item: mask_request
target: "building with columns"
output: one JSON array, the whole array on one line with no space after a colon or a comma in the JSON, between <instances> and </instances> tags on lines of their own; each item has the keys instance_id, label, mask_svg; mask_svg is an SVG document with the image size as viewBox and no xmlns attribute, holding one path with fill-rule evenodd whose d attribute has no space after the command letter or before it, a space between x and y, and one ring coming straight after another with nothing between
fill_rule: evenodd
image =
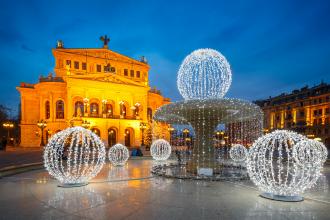
<instances>
[{"instance_id":1,"label":"building with columns","mask_svg":"<svg viewBox=\"0 0 330 220\"><path fill-rule=\"evenodd\" d=\"M264 131L269 132L276 129L287 129L296 131L314 139L321 140L330 149L330 84L323 83L310 88L306 86L300 89L294 90L289 94L284 93L278 96L268 98L270 99L255 101L262 109L264 113Z\"/></svg>"},{"instance_id":2,"label":"building with columns","mask_svg":"<svg viewBox=\"0 0 330 220\"><path fill-rule=\"evenodd\" d=\"M103 42L103 48L64 48L63 42L59 41L56 48L52 50L55 61L54 73L44 77L40 77L37 84L22 83L17 88L21 96L21 120L20 124L21 134L20 146L25 147L34 147L42 145L41 136L46 143L51 135L70 126L82 125L89 128L101 137L107 146L111 146L116 143L122 143L129 147L137 147L141 145L144 129L151 123L152 117L157 108L170 102L169 98L164 98L158 90L149 86L148 76L150 67L143 56L140 60L136 60L108 49L109 40L106 36L101 38ZM46 129L40 129L36 124L42 120L47 124Z\"/></svg>"}]
</instances>

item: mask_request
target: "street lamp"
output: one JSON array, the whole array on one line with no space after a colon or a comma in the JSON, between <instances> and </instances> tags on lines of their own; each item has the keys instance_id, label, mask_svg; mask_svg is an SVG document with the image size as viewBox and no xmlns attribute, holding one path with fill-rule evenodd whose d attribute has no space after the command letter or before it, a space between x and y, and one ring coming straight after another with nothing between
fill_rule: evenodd
<instances>
[{"instance_id":1,"label":"street lamp","mask_svg":"<svg viewBox=\"0 0 330 220\"><path fill-rule=\"evenodd\" d=\"M15 125L11 122L5 122L7 123L3 123L3 126L6 130L7 128L7 139L9 142L10 138L10 128L11 130L14 126Z\"/></svg>"},{"instance_id":2,"label":"street lamp","mask_svg":"<svg viewBox=\"0 0 330 220\"><path fill-rule=\"evenodd\" d=\"M146 123L142 122L140 122L140 127L142 134L141 146L144 146L144 130L146 129L147 125Z\"/></svg>"},{"instance_id":3,"label":"street lamp","mask_svg":"<svg viewBox=\"0 0 330 220\"><path fill-rule=\"evenodd\" d=\"M174 127L173 129L173 127L169 125L168 130L170 134L170 143L172 146L172 139L173 137L172 138L173 132L175 129Z\"/></svg>"},{"instance_id":4,"label":"street lamp","mask_svg":"<svg viewBox=\"0 0 330 220\"><path fill-rule=\"evenodd\" d=\"M189 129L185 128L183 131L184 145L188 147L187 145L187 141L190 139L186 139L189 137L189 133L190 133Z\"/></svg>"},{"instance_id":5,"label":"street lamp","mask_svg":"<svg viewBox=\"0 0 330 220\"><path fill-rule=\"evenodd\" d=\"M83 120L81 126L86 129L89 129L90 125L90 122L86 120Z\"/></svg>"},{"instance_id":6,"label":"street lamp","mask_svg":"<svg viewBox=\"0 0 330 220\"><path fill-rule=\"evenodd\" d=\"M37 122L37 126L41 129L41 141L40 146L45 146L43 135L43 132L44 130L47 126L46 120L45 122L43 119Z\"/></svg>"}]
</instances>

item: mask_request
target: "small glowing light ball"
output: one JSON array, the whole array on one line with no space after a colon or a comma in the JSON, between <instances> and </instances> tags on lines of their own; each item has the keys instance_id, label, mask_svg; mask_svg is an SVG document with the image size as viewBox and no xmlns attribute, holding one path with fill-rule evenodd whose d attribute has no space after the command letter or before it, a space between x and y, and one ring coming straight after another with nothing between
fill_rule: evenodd
<instances>
[{"instance_id":1,"label":"small glowing light ball","mask_svg":"<svg viewBox=\"0 0 330 220\"><path fill-rule=\"evenodd\" d=\"M236 162L242 162L246 159L248 151L247 150L243 145L239 144L234 144L230 149L229 154L231 159Z\"/></svg>"},{"instance_id":2,"label":"small glowing light ball","mask_svg":"<svg viewBox=\"0 0 330 220\"><path fill-rule=\"evenodd\" d=\"M304 199L299 195L306 189L311 187L317 180L320 174L320 170L322 166L320 163L310 163L314 160L316 155L320 153L318 148L303 144L300 146L299 142L304 143L308 140L303 136L292 131L280 130L275 131L263 136L256 140L250 149L247 159L247 168L250 178L258 187L263 192L261 196L272 199L286 201L301 201ZM313 156L309 158L312 154Z\"/></svg>"},{"instance_id":3,"label":"small glowing light ball","mask_svg":"<svg viewBox=\"0 0 330 220\"><path fill-rule=\"evenodd\" d=\"M86 185L88 181L97 175L104 165L106 153L104 144L103 143L98 136L91 131L81 127L70 127L53 135L44 149L44 165L50 175L59 180L63 187Z\"/></svg>"},{"instance_id":4,"label":"small glowing light ball","mask_svg":"<svg viewBox=\"0 0 330 220\"><path fill-rule=\"evenodd\" d=\"M116 144L110 148L108 153L108 157L111 163L116 166L124 166L127 161L129 157L129 151L126 146L125 146L121 144Z\"/></svg>"},{"instance_id":5,"label":"small glowing light ball","mask_svg":"<svg viewBox=\"0 0 330 220\"><path fill-rule=\"evenodd\" d=\"M317 164L323 165L326 162L327 158L327 149L324 145L324 144L318 141L309 139L307 139L301 141L294 146L293 152L293 156L297 162L297 163L310 165Z\"/></svg>"},{"instance_id":6,"label":"small glowing light ball","mask_svg":"<svg viewBox=\"0 0 330 220\"><path fill-rule=\"evenodd\" d=\"M224 97L228 90L231 84L232 76L230 66L228 62L224 56L216 50L210 49L199 49L194 51L186 57L182 63L178 72L177 81L177 85L180 93L185 100L198 99L216 99Z\"/></svg>"},{"instance_id":7,"label":"small glowing light ball","mask_svg":"<svg viewBox=\"0 0 330 220\"><path fill-rule=\"evenodd\" d=\"M154 141L151 146L150 151L151 151L151 155L153 158L153 159L161 161L166 160L170 157L171 153L171 145L166 140L162 139L157 139L159 140Z\"/></svg>"}]
</instances>

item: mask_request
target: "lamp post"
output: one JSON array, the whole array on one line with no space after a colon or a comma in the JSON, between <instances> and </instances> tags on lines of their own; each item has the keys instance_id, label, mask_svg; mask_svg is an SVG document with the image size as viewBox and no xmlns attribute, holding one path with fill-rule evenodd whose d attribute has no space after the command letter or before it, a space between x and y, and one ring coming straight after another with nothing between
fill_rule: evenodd
<instances>
[{"instance_id":1,"label":"lamp post","mask_svg":"<svg viewBox=\"0 0 330 220\"><path fill-rule=\"evenodd\" d=\"M47 126L46 120L45 122L43 119L37 122L37 126L41 129L41 141L40 146L45 146L43 135L43 132L44 130Z\"/></svg>"},{"instance_id":2,"label":"lamp post","mask_svg":"<svg viewBox=\"0 0 330 220\"><path fill-rule=\"evenodd\" d=\"M141 146L144 146L144 130L146 129L147 125L146 123L142 122L140 122L140 128L142 133Z\"/></svg>"},{"instance_id":3,"label":"lamp post","mask_svg":"<svg viewBox=\"0 0 330 220\"><path fill-rule=\"evenodd\" d=\"M170 143L172 146L172 140L173 136L172 138L173 132L175 129L171 126L169 124L168 130L170 134Z\"/></svg>"},{"instance_id":4,"label":"lamp post","mask_svg":"<svg viewBox=\"0 0 330 220\"><path fill-rule=\"evenodd\" d=\"M89 129L90 125L90 122L86 120L83 120L81 126L86 129Z\"/></svg>"},{"instance_id":5,"label":"lamp post","mask_svg":"<svg viewBox=\"0 0 330 220\"><path fill-rule=\"evenodd\" d=\"M189 137L189 133L190 133L189 129L185 128L183 131L184 145L187 146L188 149L187 142L188 139L187 138Z\"/></svg>"},{"instance_id":6,"label":"lamp post","mask_svg":"<svg viewBox=\"0 0 330 220\"><path fill-rule=\"evenodd\" d=\"M5 122L7 123L3 123L3 127L7 130L7 141L11 140L10 139L10 128L11 130L14 126L15 125L11 122Z\"/></svg>"}]
</instances>

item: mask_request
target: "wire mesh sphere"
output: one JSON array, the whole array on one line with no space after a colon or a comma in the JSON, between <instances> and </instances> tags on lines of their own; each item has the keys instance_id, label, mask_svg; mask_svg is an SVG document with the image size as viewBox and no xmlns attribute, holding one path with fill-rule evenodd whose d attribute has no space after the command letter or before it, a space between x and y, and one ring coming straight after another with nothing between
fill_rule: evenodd
<instances>
[{"instance_id":1,"label":"wire mesh sphere","mask_svg":"<svg viewBox=\"0 0 330 220\"><path fill-rule=\"evenodd\" d=\"M317 180L320 174L321 165L319 163L313 164L309 164L307 159L304 158L298 163L293 152L296 144L307 139L303 136L292 131L280 130L275 131L263 136L256 140L250 149L247 159L247 168L250 178L258 187L263 192L262 196L269 198L283 200L281 198L286 201L300 201L303 199L299 194L303 192L306 189L311 187ZM314 148L313 151L317 149Z\"/></svg>"},{"instance_id":2,"label":"wire mesh sphere","mask_svg":"<svg viewBox=\"0 0 330 220\"><path fill-rule=\"evenodd\" d=\"M236 162L241 162L245 161L246 158L248 153L247 149L242 145L240 144L234 144L230 149L229 154L231 159Z\"/></svg>"},{"instance_id":3,"label":"wire mesh sphere","mask_svg":"<svg viewBox=\"0 0 330 220\"><path fill-rule=\"evenodd\" d=\"M185 58L180 67L178 73L177 80L177 84L179 91L183 98L187 100L194 99L215 99L224 97L228 90L231 84L232 76L230 66L226 59L222 54L215 50L211 49L199 49L194 51Z\"/></svg>"},{"instance_id":4,"label":"wire mesh sphere","mask_svg":"<svg viewBox=\"0 0 330 220\"><path fill-rule=\"evenodd\" d=\"M125 146L121 144L116 144L110 148L108 153L108 157L111 163L116 166L121 166L125 165L129 157L129 151L126 146Z\"/></svg>"},{"instance_id":5,"label":"wire mesh sphere","mask_svg":"<svg viewBox=\"0 0 330 220\"><path fill-rule=\"evenodd\" d=\"M322 165L326 162L328 153L327 154L327 149L324 145L324 144L318 141L309 139L307 139L301 141L294 146L293 152L293 156L297 162L297 163L304 164L311 166L314 164L317 164Z\"/></svg>"},{"instance_id":6,"label":"wire mesh sphere","mask_svg":"<svg viewBox=\"0 0 330 220\"><path fill-rule=\"evenodd\" d=\"M166 160L170 157L171 153L171 145L166 140L162 139L157 139L159 140L154 141L151 146L150 151L151 151L151 155L153 158L153 159L161 161Z\"/></svg>"},{"instance_id":7,"label":"wire mesh sphere","mask_svg":"<svg viewBox=\"0 0 330 220\"><path fill-rule=\"evenodd\" d=\"M89 180L96 176L100 171L104 165L106 153L104 144L103 143L98 136L91 131L81 127L70 127L53 135L44 149L44 165L48 172L59 181L63 186L78 185L82 185L87 184Z\"/></svg>"}]
</instances>

